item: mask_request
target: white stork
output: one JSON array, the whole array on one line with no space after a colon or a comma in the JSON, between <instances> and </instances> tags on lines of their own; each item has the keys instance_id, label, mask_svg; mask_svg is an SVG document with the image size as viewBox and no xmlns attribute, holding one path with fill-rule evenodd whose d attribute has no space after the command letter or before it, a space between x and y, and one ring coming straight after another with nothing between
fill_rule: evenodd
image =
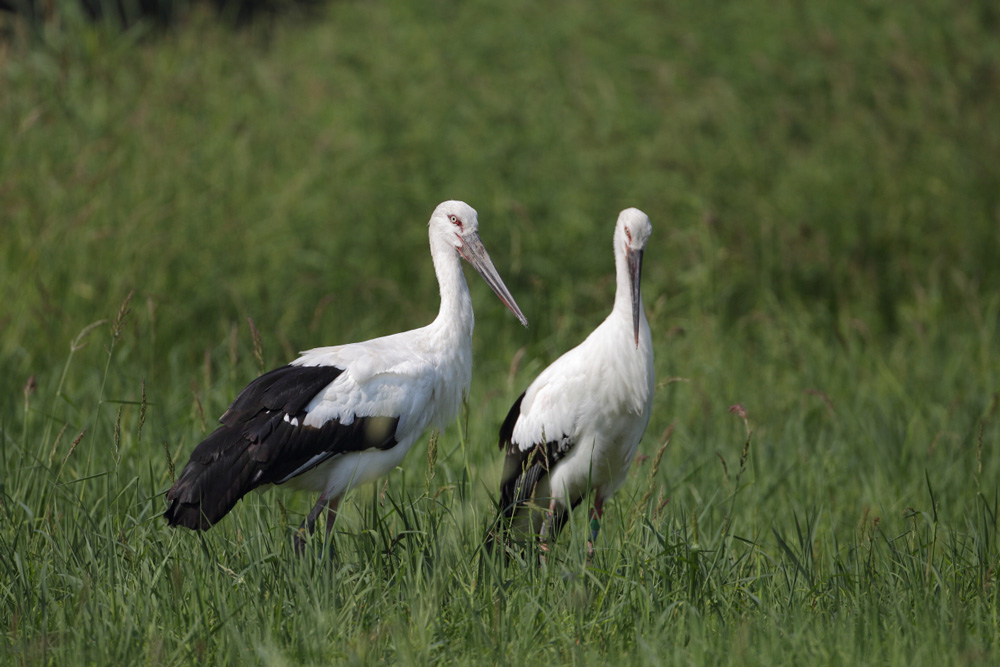
<instances>
[{"instance_id":1,"label":"white stork","mask_svg":"<svg viewBox=\"0 0 1000 667\"><path fill-rule=\"evenodd\" d=\"M619 214L613 238L617 283L614 305L610 315L580 344L549 365L514 403L499 431L499 447L507 453L501 481L498 529L509 541L511 533L538 535L545 550L550 536L555 539L571 511L593 490L594 494L588 555L592 552L606 500L623 484L639 443L650 419L654 382L653 354L650 331L642 306L640 282L643 251L652 231L649 219L642 211L630 207Z\"/></svg>"},{"instance_id":2,"label":"white stork","mask_svg":"<svg viewBox=\"0 0 1000 667\"><path fill-rule=\"evenodd\" d=\"M463 201L446 201L437 206L429 222L430 249L442 300L435 321L421 328L363 342L308 350L290 364L264 374L245 387L221 418L221 425L195 448L188 463L166 496L170 504L164 515L170 525L205 531L227 514L247 492L266 485L287 483L291 488L319 492L319 499L303 523L311 535L324 506L329 508L326 532L330 534L340 500L349 489L383 476L400 464L408 450L429 426L441 430L457 415L471 383L474 313L460 258L467 260L525 327L528 323L498 274L479 237L477 212ZM302 549L301 528L295 544Z\"/></svg>"}]
</instances>

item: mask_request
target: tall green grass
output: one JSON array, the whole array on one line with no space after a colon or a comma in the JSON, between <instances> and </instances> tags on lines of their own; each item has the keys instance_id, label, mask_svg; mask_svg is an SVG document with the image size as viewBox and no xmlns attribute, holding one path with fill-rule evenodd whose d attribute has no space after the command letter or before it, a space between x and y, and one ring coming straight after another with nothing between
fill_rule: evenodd
<instances>
[{"instance_id":1,"label":"tall green grass","mask_svg":"<svg viewBox=\"0 0 1000 667\"><path fill-rule=\"evenodd\" d=\"M196 11L163 36L63 22L28 40L16 28L0 53L0 653L10 663L502 663L530 661L755 664L985 664L996 659L1000 414L1000 241L1000 46L993 4L927 1L897 7L881 3L549 4L334 2L321 19L232 32ZM275 490L250 496L207 534L170 531L159 517L172 478L242 385L305 348L372 337L427 323L438 307L424 224L434 205L458 197L479 209L483 240L532 326L523 330L473 274L476 369L467 411L430 449L421 441L389 480L350 494L330 545L314 539L306 558L295 558L289 537L314 499ZM629 482L610 504L594 560L585 561L586 517L576 515L544 567L530 554L506 564L479 549L493 516L500 462L495 433L511 402L546 364L583 338L609 310L614 289L610 242L615 216L624 206L640 206L655 224L642 284L655 344L658 387L651 423Z\"/></svg>"}]
</instances>

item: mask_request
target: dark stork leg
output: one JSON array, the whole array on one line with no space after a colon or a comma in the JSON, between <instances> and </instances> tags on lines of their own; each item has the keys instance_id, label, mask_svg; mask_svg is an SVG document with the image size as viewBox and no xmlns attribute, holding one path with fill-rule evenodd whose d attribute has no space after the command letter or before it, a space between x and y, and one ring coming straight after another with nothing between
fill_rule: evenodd
<instances>
[{"instance_id":1,"label":"dark stork leg","mask_svg":"<svg viewBox=\"0 0 1000 667\"><path fill-rule=\"evenodd\" d=\"M325 494L320 496L319 500L309 513L305 520L296 531L294 542L296 554L303 555L305 550L305 535L312 535L315 531L315 524L318 517L324 508L328 507L329 511L326 529L326 534L328 538L333 527L336 516L336 511L339 504L340 498L333 498L328 501Z\"/></svg>"},{"instance_id":2,"label":"dark stork leg","mask_svg":"<svg viewBox=\"0 0 1000 667\"><path fill-rule=\"evenodd\" d=\"M548 535L551 529L555 514L556 508L556 499L554 496L550 501L548 508L544 513L542 525L539 531L540 555L539 557L541 565L545 563L549 549L548 540Z\"/></svg>"},{"instance_id":3,"label":"dark stork leg","mask_svg":"<svg viewBox=\"0 0 1000 667\"><path fill-rule=\"evenodd\" d=\"M600 530L600 522L603 516L603 511L604 499L599 492L595 492L595 496L591 514L590 528L591 532L587 544L587 561L591 559L594 553L594 545Z\"/></svg>"}]
</instances>

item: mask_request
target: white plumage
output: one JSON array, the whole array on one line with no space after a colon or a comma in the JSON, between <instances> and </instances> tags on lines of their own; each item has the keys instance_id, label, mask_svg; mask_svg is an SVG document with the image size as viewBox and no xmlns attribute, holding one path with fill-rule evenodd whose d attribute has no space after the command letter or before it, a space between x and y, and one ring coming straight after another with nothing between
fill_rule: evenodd
<instances>
[{"instance_id":1,"label":"white plumage","mask_svg":"<svg viewBox=\"0 0 1000 667\"><path fill-rule=\"evenodd\" d=\"M501 531L507 530L512 519L517 521L516 533L530 530L545 539L558 533L570 510L582 501L590 490L594 491L592 541L596 536L605 501L622 486L639 442L649 422L654 388L654 373L651 334L642 306L640 286L642 254L652 230L648 216L632 207L619 214L613 241L617 281L614 305L610 314L583 342L554 361L532 383L512 407L500 431L500 449L507 451L500 491ZM531 512L529 506L533 504L544 510Z\"/></svg>"},{"instance_id":2,"label":"white plumage","mask_svg":"<svg viewBox=\"0 0 1000 667\"><path fill-rule=\"evenodd\" d=\"M220 519L250 490L268 484L284 484L321 494L305 523L310 533L324 505L331 509L326 532L330 532L338 503L348 489L383 476L402 462L407 451L429 426L440 430L457 415L471 383L473 312L470 294L461 268L461 257L470 262L523 325L528 323L497 273L479 238L477 212L462 201L448 201L437 206L429 222L430 247L441 296L440 312L433 322L425 327L363 342L308 350L292 363L261 376L245 388L220 420L222 425L197 446L179 478L166 495L170 505L165 515L170 524L205 530Z\"/></svg>"}]
</instances>

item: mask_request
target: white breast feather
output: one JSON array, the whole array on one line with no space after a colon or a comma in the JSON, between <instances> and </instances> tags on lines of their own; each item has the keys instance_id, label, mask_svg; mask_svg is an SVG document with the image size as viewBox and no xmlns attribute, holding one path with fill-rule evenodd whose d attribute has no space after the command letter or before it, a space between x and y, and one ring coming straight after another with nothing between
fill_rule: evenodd
<instances>
[{"instance_id":1,"label":"white breast feather","mask_svg":"<svg viewBox=\"0 0 1000 667\"><path fill-rule=\"evenodd\" d=\"M575 439L585 434L609 436L608 430L619 431L619 416L623 417L629 431L636 427L640 435L648 420L652 394L651 366L647 366L646 357L633 348L620 346L626 335L615 335L618 324L610 317L580 344L566 353L543 371L529 387L521 404L521 414L513 429L513 440L523 452L537 444L558 440L565 435ZM643 349L650 349L647 324L641 334Z\"/></svg>"}]
</instances>

